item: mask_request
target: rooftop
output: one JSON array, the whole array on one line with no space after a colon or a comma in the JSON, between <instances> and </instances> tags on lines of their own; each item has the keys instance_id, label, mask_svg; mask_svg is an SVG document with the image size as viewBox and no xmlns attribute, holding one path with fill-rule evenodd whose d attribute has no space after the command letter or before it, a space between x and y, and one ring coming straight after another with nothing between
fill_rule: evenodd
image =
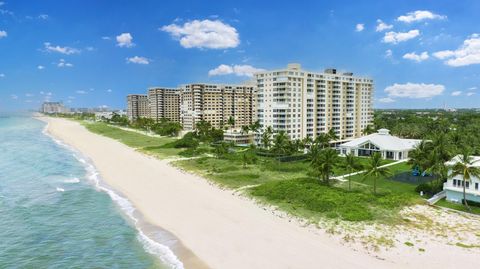
<instances>
[{"instance_id":1,"label":"rooftop","mask_svg":"<svg viewBox=\"0 0 480 269\"><path fill-rule=\"evenodd\" d=\"M418 144L422 141L421 140L413 139L405 139L401 138L391 135L389 129L379 129L376 133L361 137L340 145L340 146L345 147L357 147L367 142L374 144L382 150L392 150L399 151L410 150L414 148Z\"/></svg>"}]
</instances>

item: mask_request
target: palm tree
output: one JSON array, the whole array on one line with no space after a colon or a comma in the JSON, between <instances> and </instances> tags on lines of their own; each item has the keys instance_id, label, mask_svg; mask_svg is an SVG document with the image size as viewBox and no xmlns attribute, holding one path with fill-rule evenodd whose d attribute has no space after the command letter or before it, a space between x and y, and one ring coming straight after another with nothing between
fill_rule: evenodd
<instances>
[{"instance_id":1,"label":"palm tree","mask_svg":"<svg viewBox=\"0 0 480 269\"><path fill-rule=\"evenodd\" d=\"M306 137L302 139L302 143L304 148L308 148L312 145L313 141L311 137L310 136L306 136Z\"/></svg>"},{"instance_id":2,"label":"palm tree","mask_svg":"<svg viewBox=\"0 0 480 269\"><path fill-rule=\"evenodd\" d=\"M328 148L330 145L330 141L331 139L329 135L325 133L320 133L315 139L314 143L318 145L322 148Z\"/></svg>"},{"instance_id":3,"label":"palm tree","mask_svg":"<svg viewBox=\"0 0 480 269\"><path fill-rule=\"evenodd\" d=\"M361 132L365 135L367 135L371 134L375 132L375 130L372 125L367 125L365 129Z\"/></svg>"},{"instance_id":4,"label":"palm tree","mask_svg":"<svg viewBox=\"0 0 480 269\"><path fill-rule=\"evenodd\" d=\"M347 174L351 174L362 169L363 167L358 161L356 157L353 154L349 153L345 156L344 162L342 166L347 172ZM349 176L348 179L348 186L349 192L351 189L351 176Z\"/></svg>"},{"instance_id":5,"label":"palm tree","mask_svg":"<svg viewBox=\"0 0 480 269\"><path fill-rule=\"evenodd\" d=\"M245 125L241 127L241 133L244 134L248 134L250 130L250 127L246 125Z\"/></svg>"},{"instance_id":6,"label":"palm tree","mask_svg":"<svg viewBox=\"0 0 480 269\"><path fill-rule=\"evenodd\" d=\"M328 132L327 133L327 134L331 141L332 140L338 140L339 138L334 129L332 128L330 128Z\"/></svg>"},{"instance_id":7,"label":"palm tree","mask_svg":"<svg viewBox=\"0 0 480 269\"><path fill-rule=\"evenodd\" d=\"M272 148L272 150L275 154L276 155L282 155L286 153L288 145L289 139L285 131L281 130L274 138L274 144Z\"/></svg>"},{"instance_id":8,"label":"palm tree","mask_svg":"<svg viewBox=\"0 0 480 269\"><path fill-rule=\"evenodd\" d=\"M451 179L457 176L462 176L463 194L463 201L468 210L472 211L467 202L466 195L466 183L470 182L471 178L474 177L480 178L480 168L474 165L480 160L473 160L468 150L465 150L462 154L457 156L457 161L452 167Z\"/></svg>"},{"instance_id":9,"label":"palm tree","mask_svg":"<svg viewBox=\"0 0 480 269\"><path fill-rule=\"evenodd\" d=\"M388 169L387 167L381 167L382 163L381 155L379 152L375 152L370 158L369 161L366 166L366 171L364 175L364 180L369 177L373 178L374 182L373 189L374 194L376 194L377 183L377 179L381 177L386 177L391 175L391 173Z\"/></svg>"},{"instance_id":10,"label":"palm tree","mask_svg":"<svg viewBox=\"0 0 480 269\"><path fill-rule=\"evenodd\" d=\"M425 140L422 140L413 150L409 152L409 159L408 163L412 165L413 168L417 168L421 170L421 172L425 171L429 167L428 158L428 153L432 151L431 144L431 143Z\"/></svg>"},{"instance_id":11,"label":"palm tree","mask_svg":"<svg viewBox=\"0 0 480 269\"><path fill-rule=\"evenodd\" d=\"M316 150L312 148L312 156L311 165L314 171L325 184L330 184L330 176L333 175L334 169L339 159L338 152L333 149L325 149L319 150L315 145Z\"/></svg>"},{"instance_id":12,"label":"palm tree","mask_svg":"<svg viewBox=\"0 0 480 269\"><path fill-rule=\"evenodd\" d=\"M249 125L249 128L252 132L257 133L261 127L260 124L259 120L258 120L253 123Z\"/></svg>"},{"instance_id":13,"label":"palm tree","mask_svg":"<svg viewBox=\"0 0 480 269\"><path fill-rule=\"evenodd\" d=\"M227 125L229 125L230 129L232 129L235 125L235 119L231 116L228 118Z\"/></svg>"},{"instance_id":14,"label":"palm tree","mask_svg":"<svg viewBox=\"0 0 480 269\"><path fill-rule=\"evenodd\" d=\"M271 136L273 132L273 131L271 127L272 126L268 126L264 132L263 133L261 138L261 142L264 148L267 149L270 147L271 141Z\"/></svg>"}]
</instances>

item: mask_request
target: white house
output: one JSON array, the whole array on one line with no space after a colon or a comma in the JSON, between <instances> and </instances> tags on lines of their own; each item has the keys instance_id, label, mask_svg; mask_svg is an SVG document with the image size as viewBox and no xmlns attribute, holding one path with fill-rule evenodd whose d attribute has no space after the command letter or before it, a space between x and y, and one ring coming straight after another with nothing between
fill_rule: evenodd
<instances>
[{"instance_id":1,"label":"white house","mask_svg":"<svg viewBox=\"0 0 480 269\"><path fill-rule=\"evenodd\" d=\"M355 156L369 156L376 152L380 152L383 159L400 160L408 158L408 153L416 147L421 141L416 139L405 139L394 136L390 134L388 129L379 129L376 133L361 137L342 144L338 146L339 151L341 155L345 155L349 153L353 154Z\"/></svg>"},{"instance_id":2,"label":"white house","mask_svg":"<svg viewBox=\"0 0 480 269\"><path fill-rule=\"evenodd\" d=\"M224 141L228 142L232 142L238 145L247 145L252 143L254 138L254 134L251 132L245 133L239 130L235 129L224 130Z\"/></svg>"},{"instance_id":3,"label":"white house","mask_svg":"<svg viewBox=\"0 0 480 269\"><path fill-rule=\"evenodd\" d=\"M450 169L449 173L449 177L446 183L444 183L444 189L446 192L446 199L452 202L461 203L463 199L463 184L465 184L465 188L466 196L467 201L471 201L480 202L480 179L476 177L472 177L469 181L464 181L462 176L456 176L450 179L451 171ZM473 166L480 167L480 156L471 156L473 161ZM445 164L448 166L452 166L459 161L461 157L457 156Z\"/></svg>"}]
</instances>

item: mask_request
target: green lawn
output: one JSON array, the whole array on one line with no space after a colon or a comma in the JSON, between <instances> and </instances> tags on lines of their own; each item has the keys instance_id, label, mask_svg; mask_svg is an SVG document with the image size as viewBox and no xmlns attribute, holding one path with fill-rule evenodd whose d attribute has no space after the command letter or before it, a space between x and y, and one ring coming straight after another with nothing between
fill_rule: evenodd
<instances>
[{"instance_id":1,"label":"green lawn","mask_svg":"<svg viewBox=\"0 0 480 269\"><path fill-rule=\"evenodd\" d=\"M462 204L455 203L446 201L446 199L442 199L435 204L437 206L453 209L469 213L480 215L480 207L469 205L472 211L471 212Z\"/></svg>"},{"instance_id":2,"label":"green lawn","mask_svg":"<svg viewBox=\"0 0 480 269\"><path fill-rule=\"evenodd\" d=\"M174 148L168 144L176 140L175 138L165 137L152 137L135 132L123 130L115 127L110 126L105 123L83 123L89 131L117 140L123 143L128 146L132 147L148 154L151 154L161 158L176 156L182 149Z\"/></svg>"}]
</instances>

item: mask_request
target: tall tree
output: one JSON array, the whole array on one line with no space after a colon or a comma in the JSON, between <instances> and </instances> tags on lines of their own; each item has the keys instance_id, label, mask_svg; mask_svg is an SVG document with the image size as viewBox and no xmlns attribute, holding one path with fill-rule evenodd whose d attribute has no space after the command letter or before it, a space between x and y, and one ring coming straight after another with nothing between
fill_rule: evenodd
<instances>
[{"instance_id":1,"label":"tall tree","mask_svg":"<svg viewBox=\"0 0 480 269\"><path fill-rule=\"evenodd\" d=\"M288 150L289 138L286 133L286 132L282 130L274 136L273 143L272 152L276 155L284 155L287 151Z\"/></svg>"},{"instance_id":2,"label":"tall tree","mask_svg":"<svg viewBox=\"0 0 480 269\"><path fill-rule=\"evenodd\" d=\"M327 133L328 136L330 140L334 140L334 141L339 139L339 136L338 136L333 128L330 128Z\"/></svg>"},{"instance_id":3,"label":"tall tree","mask_svg":"<svg viewBox=\"0 0 480 269\"><path fill-rule=\"evenodd\" d=\"M314 143L322 148L326 148L330 147L330 142L331 138L328 134L324 133L320 133L315 139Z\"/></svg>"},{"instance_id":4,"label":"tall tree","mask_svg":"<svg viewBox=\"0 0 480 269\"><path fill-rule=\"evenodd\" d=\"M466 186L467 182L470 182L472 177L480 178L480 168L475 164L480 160L474 160L470 155L470 151L466 150L461 154L456 157L457 161L451 168L452 170L451 175L451 179L458 176L462 178L463 194L463 201L468 210L471 211L471 209L468 204L466 197Z\"/></svg>"},{"instance_id":5,"label":"tall tree","mask_svg":"<svg viewBox=\"0 0 480 269\"><path fill-rule=\"evenodd\" d=\"M271 142L271 137L273 132L271 127L269 125L264 131L261 138L261 141L263 148L268 149L270 148Z\"/></svg>"},{"instance_id":6,"label":"tall tree","mask_svg":"<svg viewBox=\"0 0 480 269\"><path fill-rule=\"evenodd\" d=\"M334 169L337 164L339 160L338 152L335 150L330 148L326 149L318 150L317 146L313 147L317 148L312 150L312 156L311 165L314 170L314 173L318 175L322 182L326 184L330 184L330 177L333 175Z\"/></svg>"},{"instance_id":7,"label":"tall tree","mask_svg":"<svg viewBox=\"0 0 480 269\"><path fill-rule=\"evenodd\" d=\"M227 124L228 124L230 129L234 128L235 124L235 120L233 116L230 116L228 119Z\"/></svg>"},{"instance_id":8,"label":"tall tree","mask_svg":"<svg viewBox=\"0 0 480 269\"><path fill-rule=\"evenodd\" d=\"M250 130L250 127L246 125L244 125L243 127L242 125L241 132L243 134L248 134Z\"/></svg>"},{"instance_id":9,"label":"tall tree","mask_svg":"<svg viewBox=\"0 0 480 269\"><path fill-rule=\"evenodd\" d=\"M358 161L356 157L353 154L349 153L346 156L345 154L344 162L342 165L342 167L346 170L348 174L351 174L362 169L363 167ZM348 179L348 186L349 192L351 189L351 176L349 176Z\"/></svg>"},{"instance_id":10,"label":"tall tree","mask_svg":"<svg viewBox=\"0 0 480 269\"><path fill-rule=\"evenodd\" d=\"M364 175L364 180L368 178L373 178L374 182L373 187L373 191L375 195L377 192L377 182L378 178L382 177L386 177L391 175L391 173L387 167L380 167L382 166L382 162L381 155L379 152L375 152L374 154L370 156L368 163L366 165L365 169L366 171Z\"/></svg>"},{"instance_id":11,"label":"tall tree","mask_svg":"<svg viewBox=\"0 0 480 269\"><path fill-rule=\"evenodd\" d=\"M252 132L257 133L260 129L261 128L259 120L258 120L253 123L249 125L249 128Z\"/></svg>"}]
</instances>

